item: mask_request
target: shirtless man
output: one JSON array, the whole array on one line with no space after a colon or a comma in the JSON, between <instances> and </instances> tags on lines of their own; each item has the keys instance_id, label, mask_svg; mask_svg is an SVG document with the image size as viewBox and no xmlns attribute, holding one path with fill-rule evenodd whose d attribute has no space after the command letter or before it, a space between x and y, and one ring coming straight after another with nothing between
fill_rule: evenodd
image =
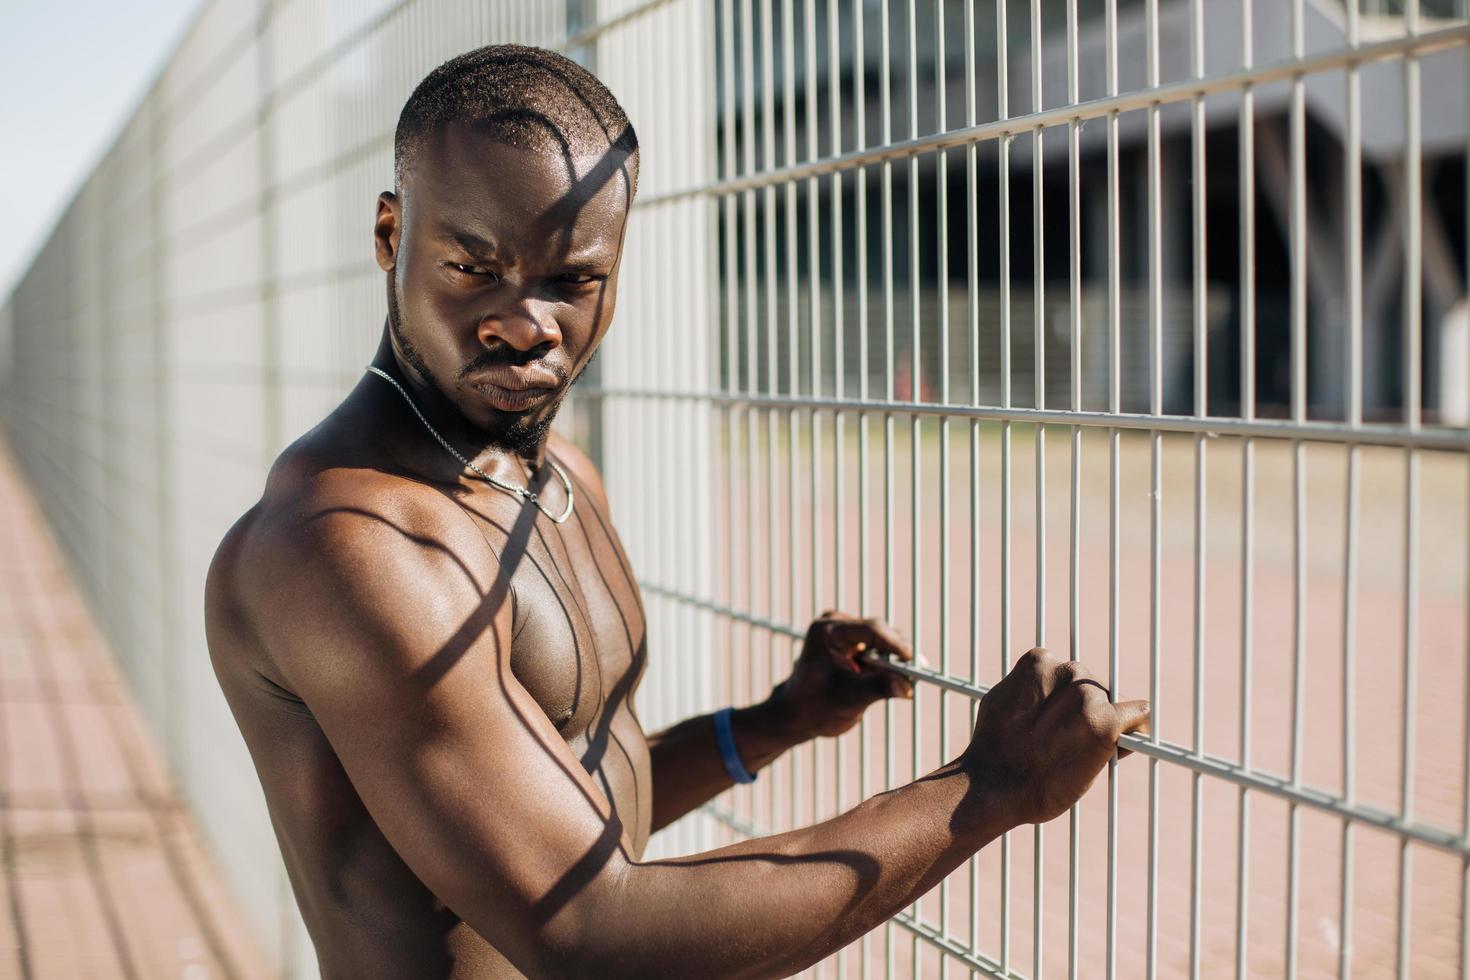
<instances>
[{"instance_id":1,"label":"shirtless man","mask_svg":"<svg viewBox=\"0 0 1470 980\"><path fill-rule=\"evenodd\" d=\"M780 976L802 969L885 921L1004 830L1054 817L1079 798L1114 752L1118 736L1147 724L1144 703L1114 703L1081 666L1033 649L981 703L971 745L935 772L815 826L675 860L643 861L647 837L802 741L851 729L869 704L911 689L874 656L911 657L902 639L885 623L829 612L813 622L789 677L762 702L727 715L734 762L724 757L714 715L695 718L646 737L632 706L647 654L642 604L597 471L585 455L547 428L562 398L591 358L612 320L624 227L636 185L637 145L625 116L596 78L562 57L532 48L497 47L471 52L435 70L406 103L395 138L396 191L380 195L373 238L390 309L373 367L341 404L275 462L261 499L225 536L209 573L206 603L210 658L255 762L286 864L325 977Z\"/></svg>"}]
</instances>

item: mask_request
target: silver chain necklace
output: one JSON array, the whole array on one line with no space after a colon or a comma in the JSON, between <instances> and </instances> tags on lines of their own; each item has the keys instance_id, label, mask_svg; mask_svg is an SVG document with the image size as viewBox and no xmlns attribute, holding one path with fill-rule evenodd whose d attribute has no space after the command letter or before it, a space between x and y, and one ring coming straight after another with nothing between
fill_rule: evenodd
<instances>
[{"instance_id":1,"label":"silver chain necklace","mask_svg":"<svg viewBox=\"0 0 1470 980\"><path fill-rule=\"evenodd\" d=\"M418 407L409 393L399 382L383 370L371 365L365 369L387 381L400 393L429 432L453 457L484 480L494 486L530 502L555 523L562 524L572 515L574 506L574 496L572 484L566 474L549 455L545 458L547 463L560 479L565 490L567 502L564 512L558 516L549 511L540 501L537 494L527 488L508 483L490 475L460 453L432 426Z\"/></svg>"}]
</instances>

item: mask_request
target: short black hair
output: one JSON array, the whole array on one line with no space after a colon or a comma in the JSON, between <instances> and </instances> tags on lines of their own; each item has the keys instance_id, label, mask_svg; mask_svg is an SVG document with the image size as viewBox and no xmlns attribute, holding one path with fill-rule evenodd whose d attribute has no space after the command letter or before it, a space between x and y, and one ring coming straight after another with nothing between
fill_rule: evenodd
<instances>
[{"instance_id":1,"label":"short black hair","mask_svg":"<svg viewBox=\"0 0 1470 980\"><path fill-rule=\"evenodd\" d=\"M621 151L630 156L629 197L636 191L638 137L622 108L606 86L590 72L567 57L549 50L517 44L494 44L466 52L437 67L419 83L402 108L394 135L394 183L401 188L425 142L439 129L454 122L464 122L481 133L515 146L556 153L565 157Z\"/></svg>"}]
</instances>

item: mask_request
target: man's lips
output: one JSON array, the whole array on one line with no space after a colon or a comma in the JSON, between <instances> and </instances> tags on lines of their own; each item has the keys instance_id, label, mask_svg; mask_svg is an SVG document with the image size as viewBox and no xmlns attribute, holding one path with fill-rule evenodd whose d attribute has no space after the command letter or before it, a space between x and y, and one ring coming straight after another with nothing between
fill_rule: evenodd
<instances>
[{"instance_id":1,"label":"man's lips","mask_svg":"<svg viewBox=\"0 0 1470 980\"><path fill-rule=\"evenodd\" d=\"M470 376L467 380L468 385L481 393L496 408L503 411L521 411L531 407L542 398L560 386L562 380L553 373L543 370L530 370L501 367Z\"/></svg>"},{"instance_id":2,"label":"man's lips","mask_svg":"<svg viewBox=\"0 0 1470 980\"><path fill-rule=\"evenodd\" d=\"M471 385L477 387L487 385L510 391L522 391L532 389L551 389L561 386L561 378L553 372L543 367L530 367L516 368L508 366L497 366L470 375L466 381Z\"/></svg>"}]
</instances>

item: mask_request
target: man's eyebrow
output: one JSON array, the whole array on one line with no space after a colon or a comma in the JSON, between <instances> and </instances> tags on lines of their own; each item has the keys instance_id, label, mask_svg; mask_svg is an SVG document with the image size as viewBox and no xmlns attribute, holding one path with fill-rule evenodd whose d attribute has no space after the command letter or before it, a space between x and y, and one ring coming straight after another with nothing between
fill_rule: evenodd
<instances>
[{"instance_id":1,"label":"man's eyebrow","mask_svg":"<svg viewBox=\"0 0 1470 980\"><path fill-rule=\"evenodd\" d=\"M488 255L494 253L496 248L493 243L467 230L453 229L446 229L439 232L432 237L436 240L458 245L462 248L471 253Z\"/></svg>"},{"instance_id":2,"label":"man's eyebrow","mask_svg":"<svg viewBox=\"0 0 1470 980\"><path fill-rule=\"evenodd\" d=\"M607 271L615 260L606 260L593 256L585 257L571 257L560 263L560 268L566 272L589 273L599 273Z\"/></svg>"},{"instance_id":3,"label":"man's eyebrow","mask_svg":"<svg viewBox=\"0 0 1470 980\"><path fill-rule=\"evenodd\" d=\"M446 228L431 235L434 240L456 245L472 255L491 258L501 251L495 243L467 230L451 228ZM558 264L565 272L590 273L603 273L616 261L616 254L608 257L599 246L589 246L575 251Z\"/></svg>"}]
</instances>

